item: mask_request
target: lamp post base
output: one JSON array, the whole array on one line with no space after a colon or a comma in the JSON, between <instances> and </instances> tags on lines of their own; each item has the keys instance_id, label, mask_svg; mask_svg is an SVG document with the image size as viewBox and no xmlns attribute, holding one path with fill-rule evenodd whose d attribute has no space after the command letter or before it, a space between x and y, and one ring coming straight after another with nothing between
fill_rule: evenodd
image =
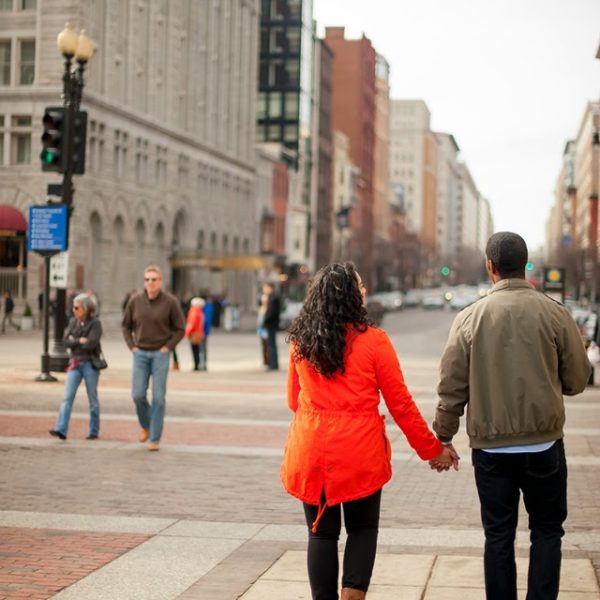
<instances>
[{"instance_id":1,"label":"lamp post base","mask_svg":"<svg viewBox=\"0 0 600 600\"><path fill-rule=\"evenodd\" d=\"M41 356L41 372L35 379L35 381L42 382L55 382L59 380L55 377L50 374L50 355L44 352Z\"/></svg>"}]
</instances>

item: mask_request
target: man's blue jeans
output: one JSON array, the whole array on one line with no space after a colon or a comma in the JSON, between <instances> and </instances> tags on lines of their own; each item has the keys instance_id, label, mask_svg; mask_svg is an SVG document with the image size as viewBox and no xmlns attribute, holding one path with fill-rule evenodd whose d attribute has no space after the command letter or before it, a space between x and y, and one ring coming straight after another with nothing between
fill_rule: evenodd
<instances>
[{"instance_id":1,"label":"man's blue jeans","mask_svg":"<svg viewBox=\"0 0 600 600\"><path fill-rule=\"evenodd\" d=\"M141 427L150 431L149 436L151 442L159 442L162 434L165 410L166 392L166 384L170 361L170 352L150 351L139 349L133 353L132 397L135 404L138 418ZM152 406L147 399L147 393L150 377L152 377Z\"/></svg>"},{"instance_id":2,"label":"man's blue jeans","mask_svg":"<svg viewBox=\"0 0 600 600\"><path fill-rule=\"evenodd\" d=\"M481 515L485 534L484 569L487 600L517 600L517 587L514 545L518 516L520 492L522 490L525 507L528 513L531 545L526 600L556 600L558 595L561 560L561 539L564 533L562 525L567 515L567 469L563 441L558 439L551 448L543 452L511 454L488 453L474 448L472 455L476 483L481 505Z\"/></svg>"},{"instance_id":3,"label":"man's blue jeans","mask_svg":"<svg viewBox=\"0 0 600 600\"><path fill-rule=\"evenodd\" d=\"M99 377L99 371L93 368L91 362L86 361L80 363L78 367L67 372L65 387L65 394L63 402L60 408L56 423L54 429L67 436L72 407L76 396L77 391L82 379L85 381L90 413L90 421L89 434L97 436L99 432L100 418L100 408L97 390Z\"/></svg>"}]
</instances>

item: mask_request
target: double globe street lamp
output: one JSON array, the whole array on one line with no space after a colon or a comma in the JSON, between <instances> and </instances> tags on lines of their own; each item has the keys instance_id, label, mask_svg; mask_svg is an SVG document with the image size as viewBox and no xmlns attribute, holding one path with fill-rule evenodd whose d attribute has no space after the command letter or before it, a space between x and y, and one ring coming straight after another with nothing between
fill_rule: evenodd
<instances>
[{"instance_id":1,"label":"double globe street lamp","mask_svg":"<svg viewBox=\"0 0 600 600\"><path fill-rule=\"evenodd\" d=\"M87 120L87 113L79 111L84 84L84 71L87 63L97 49L94 43L82 29L78 34L68 22L57 38L57 47L64 59L63 86L62 98L63 106L55 109L47 108L44 120L46 126L46 119L53 109L57 115L57 143L49 145L42 137L43 147L41 158L43 169L57 171L64 175L60 189L61 203L67 205L67 248L69 235L69 223L73 210L74 187L71 176L85 173L85 151ZM66 289L57 287L54 326L54 343L49 362L51 370L62 371L67 366L68 356L63 340L64 331L67 323L66 306ZM47 289L45 295L46 303L49 297Z\"/></svg>"}]
</instances>

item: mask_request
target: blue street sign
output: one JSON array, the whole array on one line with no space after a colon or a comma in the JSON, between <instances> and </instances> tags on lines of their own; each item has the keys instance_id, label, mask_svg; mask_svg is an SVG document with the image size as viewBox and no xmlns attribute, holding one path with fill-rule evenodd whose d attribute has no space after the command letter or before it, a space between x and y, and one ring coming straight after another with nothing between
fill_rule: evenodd
<instances>
[{"instance_id":1,"label":"blue street sign","mask_svg":"<svg viewBox=\"0 0 600 600\"><path fill-rule=\"evenodd\" d=\"M57 253L68 249L68 206L65 204L48 204L50 205L31 206L29 212L28 250L40 253Z\"/></svg>"}]
</instances>

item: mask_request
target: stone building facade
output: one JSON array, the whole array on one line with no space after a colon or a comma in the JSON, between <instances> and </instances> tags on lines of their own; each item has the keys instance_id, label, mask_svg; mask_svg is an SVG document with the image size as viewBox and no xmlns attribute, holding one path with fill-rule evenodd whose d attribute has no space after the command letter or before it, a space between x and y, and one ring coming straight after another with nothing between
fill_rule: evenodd
<instances>
[{"instance_id":1,"label":"stone building facade","mask_svg":"<svg viewBox=\"0 0 600 600\"><path fill-rule=\"evenodd\" d=\"M0 155L0 203L16 206L26 216L28 205L45 201L46 183L59 181L58 175L41 174L39 159L41 124L44 106L60 104L62 59L56 48L56 36L67 20L85 31L99 46L87 69L82 109L89 111L86 174L75 178L74 210L70 225L69 286L94 289L102 303L103 314L117 318L124 293L141 287L143 265L157 262L164 270L165 284L179 294L204 293L222 295L246 308L253 305L255 273L229 269L231 264L245 265L239 258L258 254L258 228L255 205L255 110L259 8L258 0L63 0L28 2L28 10L20 10L21 1L0 14L0 44L9 39L12 51L9 82L0 86L0 110L4 147L10 150ZM33 298L39 293L41 260L30 253L28 267L28 297ZM30 57L33 43L33 73L29 79L21 56ZM212 259L211 268L200 268L204 259ZM16 139L29 134L28 147Z\"/></svg>"}]
</instances>

